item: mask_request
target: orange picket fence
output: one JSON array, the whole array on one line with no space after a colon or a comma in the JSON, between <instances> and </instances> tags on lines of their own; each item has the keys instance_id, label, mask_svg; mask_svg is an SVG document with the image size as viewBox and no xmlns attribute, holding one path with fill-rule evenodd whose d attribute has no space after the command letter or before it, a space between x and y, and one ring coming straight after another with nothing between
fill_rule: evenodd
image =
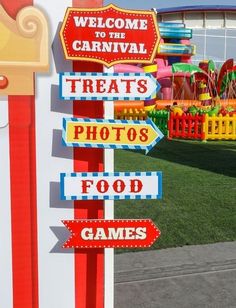
<instances>
[{"instance_id":1,"label":"orange picket fence","mask_svg":"<svg viewBox=\"0 0 236 308\"><path fill-rule=\"evenodd\" d=\"M171 106L175 103L180 106L188 108L189 107L194 106L199 107L201 106L201 102L197 100L157 100L156 103L156 109L161 110L161 109L165 109L167 106Z\"/></svg>"},{"instance_id":2,"label":"orange picket fence","mask_svg":"<svg viewBox=\"0 0 236 308\"><path fill-rule=\"evenodd\" d=\"M143 109L132 108L126 109L126 108L121 111L115 111L115 119L126 120L146 120L147 118L147 111L146 111Z\"/></svg>"},{"instance_id":3,"label":"orange picket fence","mask_svg":"<svg viewBox=\"0 0 236 308\"><path fill-rule=\"evenodd\" d=\"M222 100L222 99L218 101L217 100L217 104L219 104L223 107L232 106L230 107L236 108L236 99L228 99Z\"/></svg>"},{"instance_id":4,"label":"orange picket fence","mask_svg":"<svg viewBox=\"0 0 236 308\"><path fill-rule=\"evenodd\" d=\"M144 109L144 101L114 101L114 108L115 112L120 112L125 109Z\"/></svg>"}]
</instances>

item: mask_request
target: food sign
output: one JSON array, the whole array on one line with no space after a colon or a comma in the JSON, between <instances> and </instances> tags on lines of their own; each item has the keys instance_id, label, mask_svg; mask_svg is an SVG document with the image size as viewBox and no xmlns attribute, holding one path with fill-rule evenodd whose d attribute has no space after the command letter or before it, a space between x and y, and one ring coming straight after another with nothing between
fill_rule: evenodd
<instances>
[{"instance_id":1,"label":"food sign","mask_svg":"<svg viewBox=\"0 0 236 308\"><path fill-rule=\"evenodd\" d=\"M124 199L128 200L133 199L161 199L162 195L162 172L156 171L158 172L120 172L110 173L106 172L78 173L61 173L61 179L60 183L61 189L61 200L119 200Z\"/></svg>"}]
</instances>

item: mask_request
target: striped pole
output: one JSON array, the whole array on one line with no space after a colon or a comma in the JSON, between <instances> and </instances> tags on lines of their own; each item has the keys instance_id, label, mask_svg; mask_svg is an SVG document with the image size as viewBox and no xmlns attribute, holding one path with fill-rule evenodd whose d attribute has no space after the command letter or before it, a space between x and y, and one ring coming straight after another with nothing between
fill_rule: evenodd
<instances>
[{"instance_id":1,"label":"striped pole","mask_svg":"<svg viewBox=\"0 0 236 308\"><path fill-rule=\"evenodd\" d=\"M9 120L9 140L10 162L10 175L11 217L12 239L12 266L13 308L38 308L38 268L37 245L37 217L36 194L36 178L35 133L35 119L34 108L35 100L34 96L24 96L8 96ZM28 5L32 5L32 0L2 0L1 4L12 18L15 18L19 10Z\"/></svg>"},{"instance_id":2,"label":"striped pole","mask_svg":"<svg viewBox=\"0 0 236 308\"><path fill-rule=\"evenodd\" d=\"M95 249L91 251L85 250L75 250L75 308L104 308L104 249ZM80 149L78 148L74 150L74 171L77 172L100 171L104 170L104 149ZM74 215L75 219L100 219L104 218L104 201L74 201ZM73 113L74 117L103 118L104 110L102 101L74 101ZM73 64L73 72L103 72L103 66L99 64L90 62L74 61ZM72 6L82 8L87 7L94 8L103 6L103 0L72 0Z\"/></svg>"}]
</instances>

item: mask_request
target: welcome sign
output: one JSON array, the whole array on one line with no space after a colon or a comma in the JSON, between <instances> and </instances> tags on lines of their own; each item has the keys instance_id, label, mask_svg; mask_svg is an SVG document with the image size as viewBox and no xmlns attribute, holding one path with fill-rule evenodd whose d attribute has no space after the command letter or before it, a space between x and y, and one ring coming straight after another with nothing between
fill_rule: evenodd
<instances>
[{"instance_id":1,"label":"welcome sign","mask_svg":"<svg viewBox=\"0 0 236 308\"><path fill-rule=\"evenodd\" d=\"M64 20L61 30L60 35L66 59L94 61L101 63L109 67L117 63L149 63L153 62L157 49L158 44L160 40L160 36L157 24L155 13L148 11L137 11L121 9L111 4L105 7L97 9L87 9L68 8Z\"/></svg>"}]
</instances>

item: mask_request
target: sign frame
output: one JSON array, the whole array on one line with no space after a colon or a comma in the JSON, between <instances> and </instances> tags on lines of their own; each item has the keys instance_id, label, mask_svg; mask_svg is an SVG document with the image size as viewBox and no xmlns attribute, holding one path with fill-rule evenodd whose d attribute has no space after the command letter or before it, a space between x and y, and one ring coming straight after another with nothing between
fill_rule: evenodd
<instances>
[{"instance_id":1,"label":"sign frame","mask_svg":"<svg viewBox=\"0 0 236 308\"><path fill-rule=\"evenodd\" d=\"M75 60L90 61L99 63L104 65L110 67L116 64L123 63L136 63L150 64L153 62L157 52L157 49L161 39L161 37L156 17L156 13L154 11L142 10L133 10L123 9L113 4L108 5L100 8L67 8L67 9L60 31L60 37L64 53L67 60ZM95 57L87 56L72 56L68 54L67 46L64 35L64 30L67 26L67 21L72 11L81 12L86 12L89 14L95 14L99 12L108 11L114 11L118 12L132 15L136 14L137 15L146 14L152 16L153 22L152 27L155 32L156 40L153 44L152 51L149 57L149 59L145 59L141 57L138 59L132 59L131 57L127 57L127 59L114 59L113 61L109 62L103 59L99 59ZM93 28L96 29L98 28Z\"/></svg>"}]
</instances>

